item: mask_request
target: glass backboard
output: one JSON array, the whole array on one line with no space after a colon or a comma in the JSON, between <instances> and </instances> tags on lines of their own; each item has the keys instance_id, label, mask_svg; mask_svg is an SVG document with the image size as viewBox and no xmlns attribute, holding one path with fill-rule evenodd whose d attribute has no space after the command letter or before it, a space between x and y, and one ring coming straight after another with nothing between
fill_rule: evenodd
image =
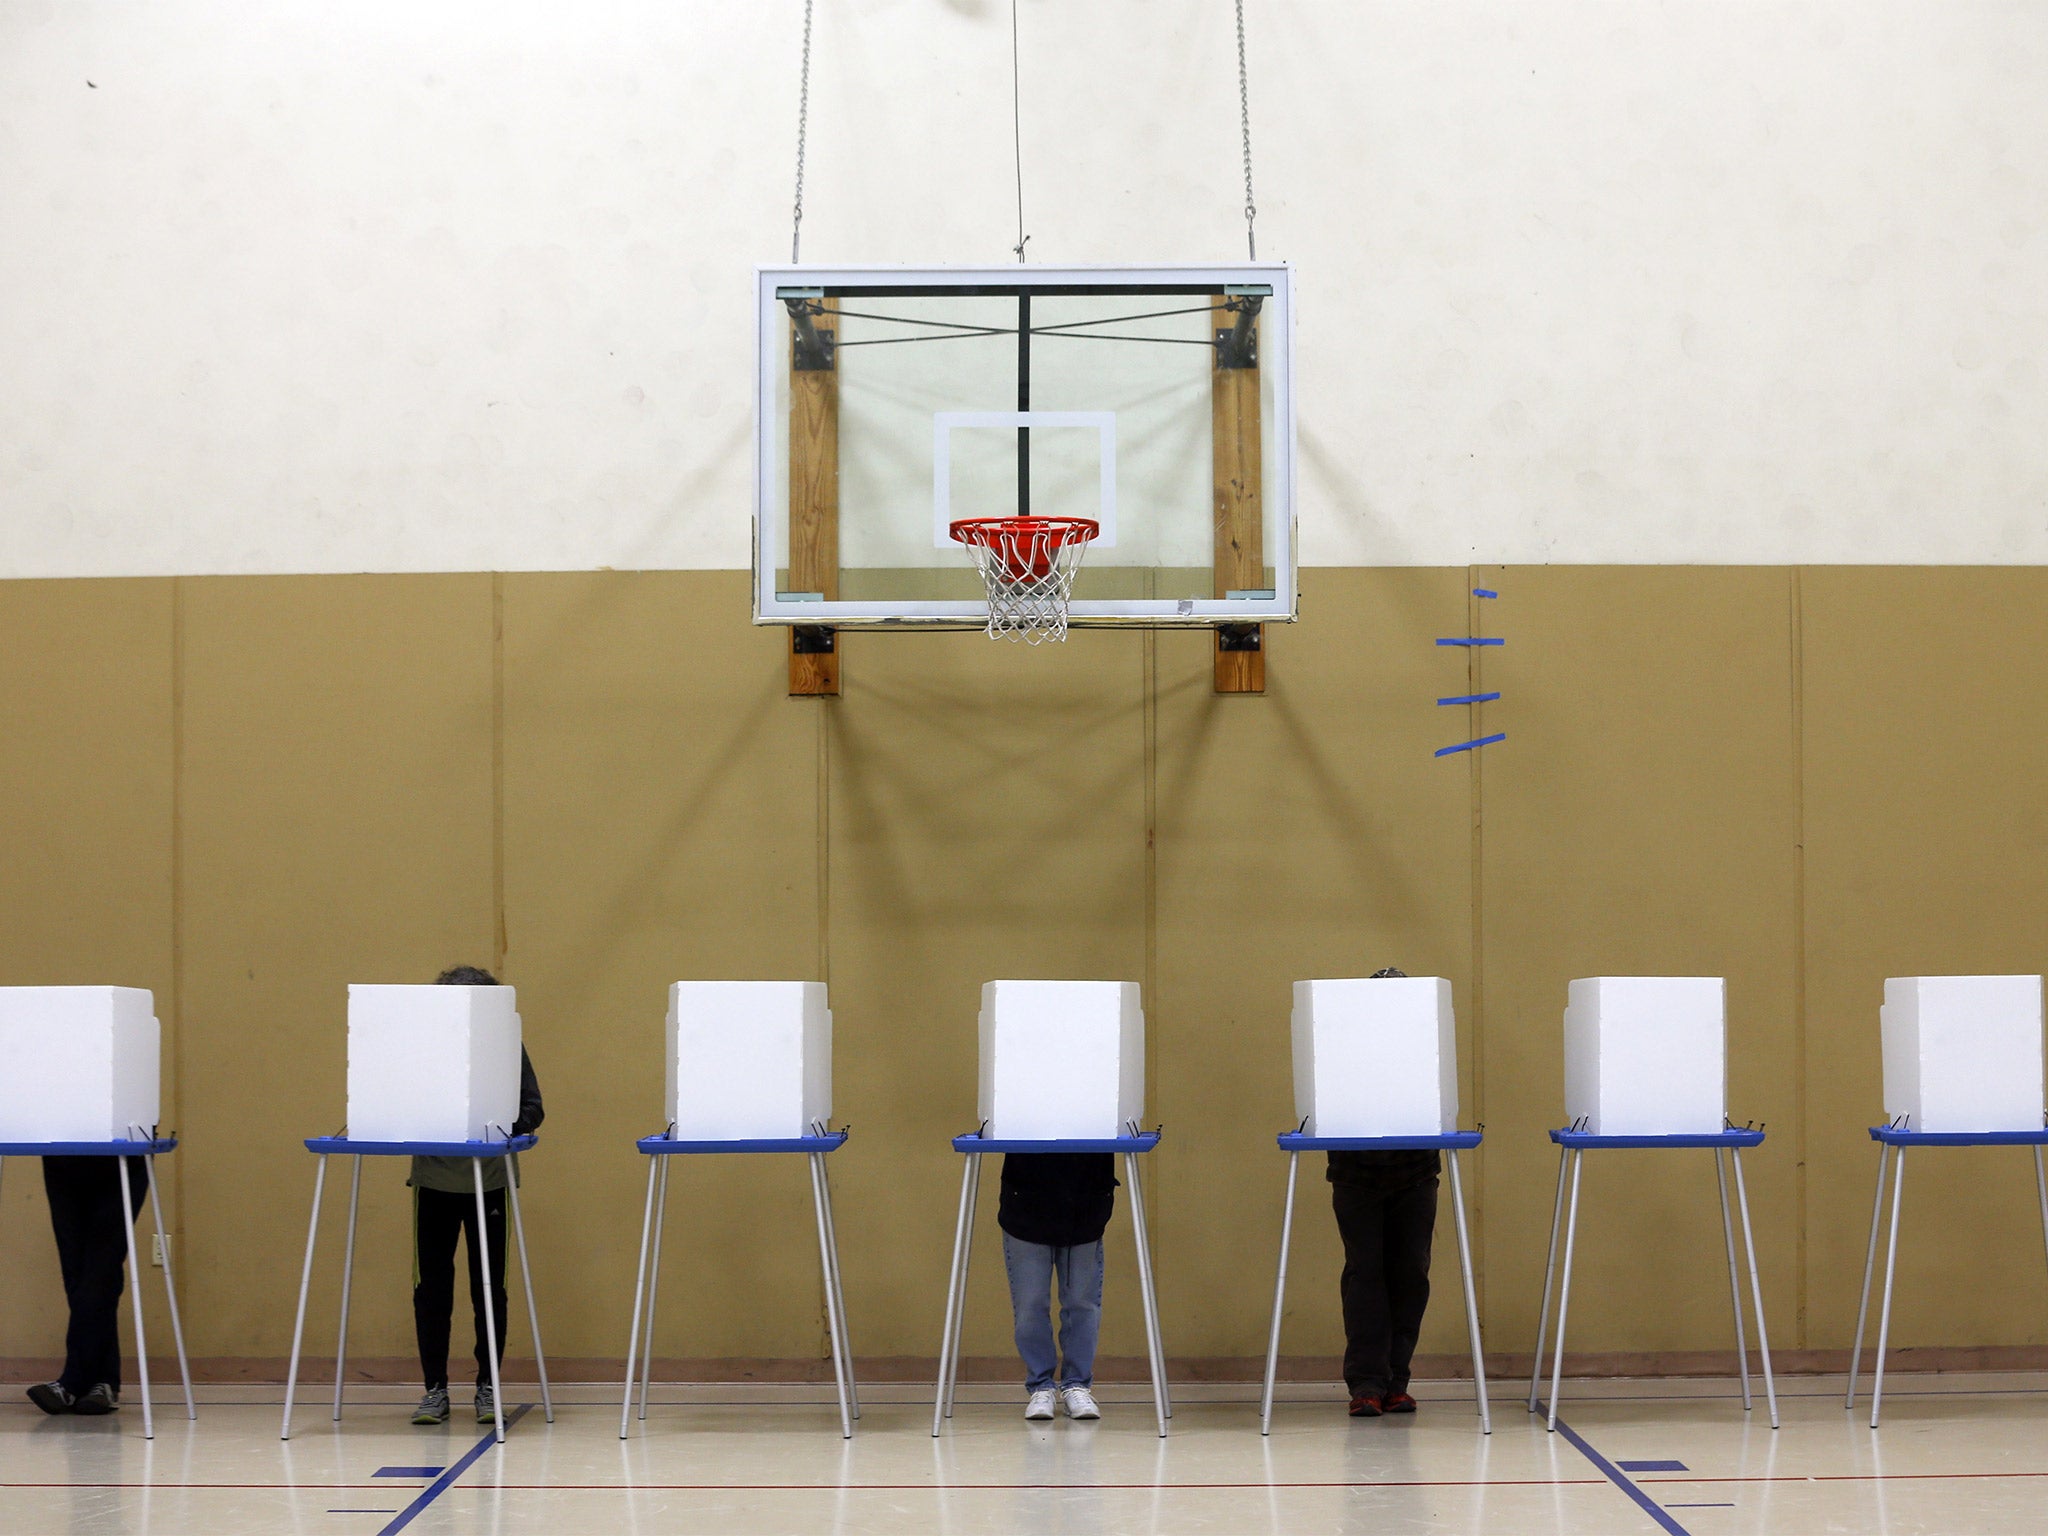
<instances>
[{"instance_id":1,"label":"glass backboard","mask_svg":"<svg viewBox=\"0 0 2048 1536\"><path fill-rule=\"evenodd\" d=\"M1211 625L1287 621L1295 617L1291 269L1282 263L1169 268L760 268L757 274L758 408L755 583L757 622L814 625L982 625L987 601L968 553L948 532L957 518L1054 516L1093 519L1100 527L1072 589L1071 624Z\"/></svg>"}]
</instances>

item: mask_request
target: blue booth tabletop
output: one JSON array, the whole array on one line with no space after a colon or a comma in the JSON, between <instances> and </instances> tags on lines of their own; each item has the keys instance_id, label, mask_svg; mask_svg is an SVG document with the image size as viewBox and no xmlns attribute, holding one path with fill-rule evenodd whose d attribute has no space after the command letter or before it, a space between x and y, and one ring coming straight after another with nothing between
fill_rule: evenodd
<instances>
[{"instance_id":1,"label":"blue booth tabletop","mask_svg":"<svg viewBox=\"0 0 2048 1536\"><path fill-rule=\"evenodd\" d=\"M1888 1145L1907 1146L2048 1145L2048 1128L2014 1131L1950 1132L1927 1132L1883 1126L1868 1128L1871 1139Z\"/></svg>"},{"instance_id":2,"label":"blue booth tabletop","mask_svg":"<svg viewBox=\"0 0 2048 1536\"><path fill-rule=\"evenodd\" d=\"M0 1156L136 1156L155 1155L172 1151L179 1145L176 1136L162 1136L149 1140L118 1140L75 1142L0 1142Z\"/></svg>"},{"instance_id":3,"label":"blue booth tabletop","mask_svg":"<svg viewBox=\"0 0 2048 1536\"><path fill-rule=\"evenodd\" d=\"M1458 1132L1433 1134L1368 1137L1324 1137L1297 1132L1283 1133L1276 1138L1279 1148L1291 1152L1318 1151L1380 1151L1432 1149L1443 1150L1468 1150L1481 1144L1482 1132Z\"/></svg>"},{"instance_id":4,"label":"blue booth tabletop","mask_svg":"<svg viewBox=\"0 0 2048 1536\"><path fill-rule=\"evenodd\" d=\"M973 1133L954 1137L951 1145L958 1152L974 1154L1007 1153L1146 1153L1157 1147L1161 1133L1154 1131L1129 1136L1102 1138L1022 1139L996 1139Z\"/></svg>"},{"instance_id":5,"label":"blue booth tabletop","mask_svg":"<svg viewBox=\"0 0 2048 1536\"><path fill-rule=\"evenodd\" d=\"M849 1132L843 1130L819 1135L778 1138L746 1138L715 1140L672 1139L665 1134L640 1138L635 1145L641 1153L651 1155L747 1153L830 1153L846 1143Z\"/></svg>"},{"instance_id":6,"label":"blue booth tabletop","mask_svg":"<svg viewBox=\"0 0 2048 1536\"><path fill-rule=\"evenodd\" d=\"M537 1135L528 1134L495 1141L396 1141L368 1141L339 1136L309 1138L303 1143L309 1151L324 1155L388 1156L428 1156L489 1159L526 1151L537 1145Z\"/></svg>"},{"instance_id":7,"label":"blue booth tabletop","mask_svg":"<svg viewBox=\"0 0 2048 1536\"><path fill-rule=\"evenodd\" d=\"M1638 1148L1695 1148L1710 1147L1751 1148L1763 1143L1765 1133L1760 1130L1733 1128L1717 1133L1686 1133L1663 1135L1598 1135L1563 1128L1549 1131L1549 1139L1567 1149Z\"/></svg>"}]
</instances>

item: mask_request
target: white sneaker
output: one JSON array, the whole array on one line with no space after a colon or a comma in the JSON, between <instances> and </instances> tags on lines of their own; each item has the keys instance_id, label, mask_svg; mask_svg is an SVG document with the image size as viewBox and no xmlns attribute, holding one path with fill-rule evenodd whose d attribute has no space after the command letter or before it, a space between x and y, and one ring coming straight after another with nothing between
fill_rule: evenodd
<instances>
[{"instance_id":1,"label":"white sneaker","mask_svg":"<svg viewBox=\"0 0 2048 1536\"><path fill-rule=\"evenodd\" d=\"M1056 1393L1051 1389L1042 1389L1031 1393L1025 1409L1024 1417L1028 1420L1038 1421L1053 1420L1056 1415Z\"/></svg>"},{"instance_id":2,"label":"white sneaker","mask_svg":"<svg viewBox=\"0 0 2048 1536\"><path fill-rule=\"evenodd\" d=\"M1069 1418L1076 1420L1095 1420L1100 1418L1100 1409L1090 1390L1086 1387L1074 1386L1063 1389L1060 1394Z\"/></svg>"}]
</instances>

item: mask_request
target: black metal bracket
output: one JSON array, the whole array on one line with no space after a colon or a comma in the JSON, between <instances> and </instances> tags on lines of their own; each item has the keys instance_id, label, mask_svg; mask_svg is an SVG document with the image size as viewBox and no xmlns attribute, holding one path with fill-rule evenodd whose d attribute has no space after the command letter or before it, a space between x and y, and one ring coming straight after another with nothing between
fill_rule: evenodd
<instances>
[{"instance_id":1,"label":"black metal bracket","mask_svg":"<svg viewBox=\"0 0 2048 1536\"><path fill-rule=\"evenodd\" d=\"M1222 369L1254 369L1258 366L1256 321L1263 304L1262 295L1227 298L1223 308L1236 316L1232 329L1215 331L1217 366Z\"/></svg>"},{"instance_id":2,"label":"black metal bracket","mask_svg":"<svg viewBox=\"0 0 2048 1536\"><path fill-rule=\"evenodd\" d=\"M836 632L832 627L817 625L797 625L792 627L792 653L796 655L830 655L836 652Z\"/></svg>"},{"instance_id":3,"label":"black metal bracket","mask_svg":"<svg viewBox=\"0 0 2048 1536\"><path fill-rule=\"evenodd\" d=\"M1218 652L1258 652L1262 650L1262 625L1254 623L1219 625L1216 630Z\"/></svg>"},{"instance_id":4,"label":"black metal bracket","mask_svg":"<svg viewBox=\"0 0 2048 1536\"><path fill-rule=\"evenodd\" d=\"M825 313L822 305L811 299L791 297L784 300L795 329L792 366L795 371L832 371L836 365L836 332L831 328L822 328L815 325L814 316Z\"/></svg>"}]
</instances>

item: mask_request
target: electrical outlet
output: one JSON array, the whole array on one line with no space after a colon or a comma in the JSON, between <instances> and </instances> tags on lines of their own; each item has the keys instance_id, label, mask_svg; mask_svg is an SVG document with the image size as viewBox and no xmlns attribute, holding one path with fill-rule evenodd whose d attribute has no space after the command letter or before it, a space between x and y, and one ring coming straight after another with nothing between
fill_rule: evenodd
<instances>
[{"instance_id":1,"label":"electrical outlet","mask_svg":"<svg viewBox=\"0 0 2048 1536\"><path fill-rule=\"evenodd\" d=\"M161 1233L152 1234L152 1264L156 1267L163 1267L165 1260L165 1238Z\"/></svg>"}]
</instances>

